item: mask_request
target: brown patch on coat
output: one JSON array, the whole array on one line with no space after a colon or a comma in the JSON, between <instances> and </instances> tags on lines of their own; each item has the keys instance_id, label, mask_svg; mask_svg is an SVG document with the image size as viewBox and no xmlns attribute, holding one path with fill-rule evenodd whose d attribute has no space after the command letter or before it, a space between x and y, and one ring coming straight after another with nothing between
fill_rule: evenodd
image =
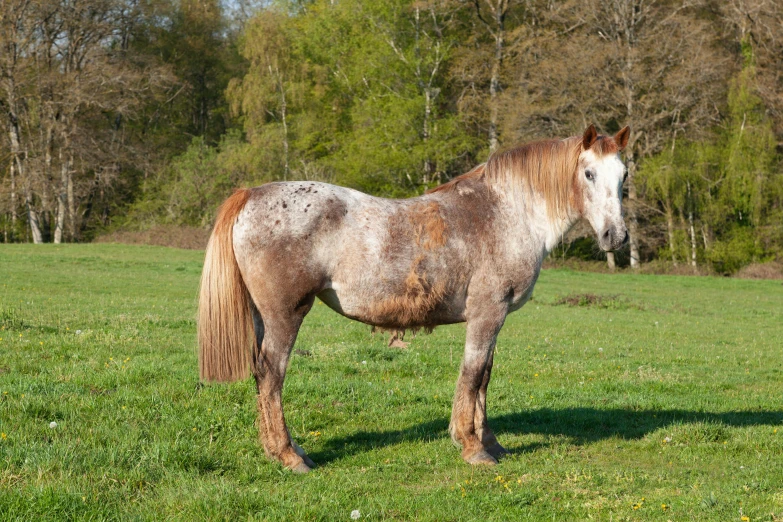
<instances>
[{"instance_id":1,"label":"brown patch on coat","mask_svg":"<svg viewBox=\"0 0 783 522\"><path fill-rule=\"evenodd\" d=\"M372 305L368 311L368 317L371 318L371 323L382 327L400 329L430 326L428 319L431 314L442 301L445 294L446 284L442 281L431 284L421 270L423 257L419 256L412 264L409 272L403 284L403 288L400 294L394 295Z\"/></svg>"},{"instance_id":2,"label":"brown patch on coat","mask_svg":"<svg viewBox=\"0 0 783 522\"><path fill-rule=\"evenodd\" d=\"M433 250L446 244L446 225L440 213L440 205L433 201L428 203L414 207L409 214L408 218L414 234L416 244L427 250Z\"/></svg>"}]
</instances>

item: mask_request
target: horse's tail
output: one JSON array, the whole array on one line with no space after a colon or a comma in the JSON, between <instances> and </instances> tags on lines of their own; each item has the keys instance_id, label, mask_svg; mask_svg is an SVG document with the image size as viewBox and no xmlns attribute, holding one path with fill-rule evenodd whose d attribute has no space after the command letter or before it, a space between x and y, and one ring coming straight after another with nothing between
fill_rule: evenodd
<instances>
[{"instance_id":1,"label":"horse's tail","mask_svg":"<svg viewBox=\"0 0 783 522\"><path fill-rule=\"evenodd\" d=\"M248 377L251 359L251 339L253 322L251 312L252 303L235 258L233 243L233 228L236 218L247 202L252 191L246 189L239 189L221 205L207 248L200 289L198 321L199 365L200 379L207 381L231 382Z\"/></svg>"}]
</instances>

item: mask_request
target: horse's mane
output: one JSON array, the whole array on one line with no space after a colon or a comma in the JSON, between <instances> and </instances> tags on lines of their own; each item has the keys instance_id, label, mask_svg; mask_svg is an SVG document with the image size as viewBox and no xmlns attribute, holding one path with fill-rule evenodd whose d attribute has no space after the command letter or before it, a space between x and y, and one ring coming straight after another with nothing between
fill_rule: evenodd
<instances>
[{"instance_id":1,"label":"horse's mane","mask_svg":"<svg viewBox=\"0 0 783 522\"><path fill-rule=\"evenodd\" d=\"M553 139L533 142L492 154L487 162L479 165L470 171L428 191L430 193L455 189L460 182L475 179L483 180L489 185L499 190L516 192L520 188L538 193L544 198L550 217L562 216L571 208L578 204L575 181L578 159L582 149L582 137L576 136L560 140ZM614 153L619 149L613 138L603 136L599 136L591 148L599 155Z\"/></svg>"},{"instance_id":2,"label":"horse's mane","mask_svg":"<svg viewBox=\"0 0 783 522\"><path fill-rule=\"evenodd\" d=\"M552 217L563 216L576 201L574 197L575 177L578 159L582 149L582 141L580 137L571 137L563 140L546 140L534 142L494 154L490 157L485 170L485 177L488 183L502 190L516 191L520 186L541 195L546 203L548 214Z\"/></svg>"}]
</instances>

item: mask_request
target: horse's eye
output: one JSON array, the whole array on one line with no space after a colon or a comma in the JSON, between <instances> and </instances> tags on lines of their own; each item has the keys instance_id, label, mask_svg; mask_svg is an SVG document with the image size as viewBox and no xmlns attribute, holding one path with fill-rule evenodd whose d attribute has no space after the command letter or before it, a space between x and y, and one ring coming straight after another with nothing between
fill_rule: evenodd
<instances>
[{"instance_id":1,"label":"horse's eye","mask_svg":"<svg viewBox=\"0 0 783 522\"><path fill-rule=\"evenodd\" d=\"M589 169L585 170L585 175L588 180L593 181L595 180L595 172L592 170Z\"/></svg>"}]
</instances>

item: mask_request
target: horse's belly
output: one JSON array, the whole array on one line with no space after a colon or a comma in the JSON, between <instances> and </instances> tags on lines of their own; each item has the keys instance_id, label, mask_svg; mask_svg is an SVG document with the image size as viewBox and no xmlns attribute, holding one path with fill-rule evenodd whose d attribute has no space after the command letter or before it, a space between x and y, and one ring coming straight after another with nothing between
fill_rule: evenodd
<instances>
[{"instance_id":1,"label":"horse's belly","mask_svg":"<svg viewBox=\"0 0 783 522\"><path fill-rule=\"evenodd\" d=\"M431 328L438 325L455 323L464 321L464 300L461 307L459 300L445 293L445 285L435 285L411 291L386 294L376 291L381 287L357 289L341 288L338 284L325 289L317 295L326 305L342 315L361 322L379 327L400 329L409 328Z\"/></svg>"}]
</instances>

